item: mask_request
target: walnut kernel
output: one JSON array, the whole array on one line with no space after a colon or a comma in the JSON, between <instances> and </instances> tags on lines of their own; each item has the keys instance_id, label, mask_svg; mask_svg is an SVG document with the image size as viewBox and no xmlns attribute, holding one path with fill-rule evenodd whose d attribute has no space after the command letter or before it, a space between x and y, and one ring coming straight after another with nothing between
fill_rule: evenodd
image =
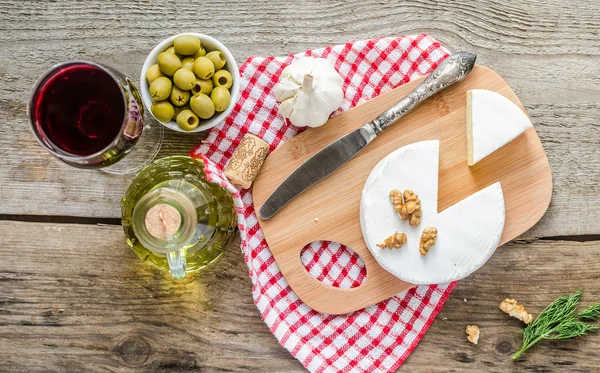
<instances>
[{"instance_id":1,"label":"walnut kernel","mask_svg":"<svg viewBox=\"0 0 600 373\"><path fill-rule=\"evenodd\" d=\"M394 209L400 216L402 221L404 221L407 219L408 215L404 215L402 214L403 202L402 194L403 193L398 190L393 190L389 193L389 197Z\"/></svg>"},{"instance_id":2,"label":"walnut kernel","mask_svg":"<svg viewBox=\"0 0 600 373\"><path fill-rule=\"evenodd\" d=\"M523 305L517 303L516 299L510 299L506 298L505 300L500 303L499 308L504 312L522 321L526 324L530 324L533 320L533 316L526 311Z\"/></svg>"},{"instance_id":3,"label":"walnut kernel","mask_svg":"<svg viewBox=\"0 0 600 373\"><path fill-rule=\"evenodd\" d=\"M416 226L420 224L420 218L422 217L421 202L418 198L418 195L411 190L407 189L403 193L398 190L392 190L389 195L391 201L395 210L403 221L408 220L411 226Z\"/></svg>"},{"instance_id":4,"label":"walnut kernel","mask_svg":"<svg viewBox=\"0 0 600 373\"><path fill-rule=\"evenodd\" d=\"M419 250L421 255L425 256L433 245L435 245L435 239L437 236L437 229L434 227L426 227L423 232L420 239L420 243Z\"/></svg>"},{"instance_id":5,"label":"walnut kernel","mask_svg":"<svg viewBox=\"0 0 600 373\"><path fill-rule=\"evenodd\" d=\"M466 330L467 335L467 339L472 343L474 344L478 344L478 340L480 335L480 333L479 329L477 325L467 325Z\"/></svg>"},{"instance_id":6,"label":"walnut kernel","mask_svg":"<svg viewBox=\"0 0 600 373\"><path fill-rule=\"evenodd\" d=\"M377 244L378 247L391 249L396 248L400 248L405 244L407 243L407 237L405 233L395 233L395 234L385 239L381 244Z\"/></svg>"}]
</instances>

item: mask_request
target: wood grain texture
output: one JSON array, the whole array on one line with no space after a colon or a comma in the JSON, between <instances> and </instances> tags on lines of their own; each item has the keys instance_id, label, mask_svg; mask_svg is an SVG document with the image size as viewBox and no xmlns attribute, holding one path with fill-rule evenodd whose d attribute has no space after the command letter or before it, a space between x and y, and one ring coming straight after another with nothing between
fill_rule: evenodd
<instances>
[{"instance_id":1,"label":"wood grain texture","mask_svg":"<svg viewBox=\"0 0 600 373\"><path fill-rule=\"evenodd\" d=\"M280 347L262 320L252 300L248 269L239 253L239 240L227 251L223 258L204 272L178 282L143 262L126 245L122 227L108 226L4 222L0 227L1 246L0 279L0 371L5 372L140 372L243 371L275 372L297 369L301 366L286 350ZM31 239L33 231L36 239Z\"/></svg>"},{"instance_id":2,"label":"wood grain texture","mask_svg":"<svg viewBox=\"0 0 600 373\"><path fill-rule=\"evenodd\" d=\"M506 221L500 245L516 238L537 223L548 207L552 191L552 177L546 155L534 129L530 129L471 168L467 164L466 115L466 91L473 89L486 89L499 93L521 107L515 94L501 77L486 67L476 66L464 80L441 92L419 106L382 133L358 154L328 177L299 195L269 220L259 220L264 235L278 265L291 287L304 302L317 311L333 314L349 313L384 300L412 286L387 272L379 265L364 242L360 222L360 206L362 189L373 168L390 153L406 145L427 140L440 140L438 208L440 212L496 182L501 183L506 213ZM270 195L303 162L340 137L357 129L400 100L421 82L416 80L362 104L330 120L328 125L306 131L275 150L267 159L254 183L253 192L255 206L258 211ZM308 244L320 240L334 241L346 245L360 255L366 266L368 280L360 286L350 289L341 289L325 285L313 278L304 269L300 257L301 250Z\"/></svg>"},{"instance_id":3,"label":"wood grain texture","mask_svg":"<svg viewBox=\"0 0 600 373\"><path fill-rule=\"evenodd\" d=\"M206 271L181 282L173 282L169 277L141 262L125 244L121 226L107 226L6 222L1 225L0 270L0 372L249 372L304 372L303 368L272 336L253 303L246 266L235 244L221 259ZM600 300L600 242L533 241L513 242L500 248L482 269L459 283L428 332L400 370L410 372L517 371L550 372L555 371L594 372L599 363L596 351L600 348L600 335L596 334L572 341L542 342L523 355L521 360L514 362L509 357L520 345L520 322L497 310L498 303L506 297L515 297L535 315L557 297L584 286L583 305ZM465 326L474 323L482 330L479 346L466 341ZM34 231L36 240L30 238Z\"/></svg>"},{"instance_id":4,"label":"wood grain texture","mask_svg":"<svg viewBox=\"0 0 600 373\"><path fill-rule=\"evenodd\" d=\"M522 337L520 331L523 326L521 322L505 314L498 309L498 304L507 297L516 299L524 304L529 312L536 316L552 301L558 297L573 292L579 288L585 289L581 304L585 307L600 300L600 279L598 275L600 259L600 242L550 241L535 240L512 242L500 248L482 269L459 283L415 352L408 359L404 367L408 371L418 368L425 371L461 372L468 371L559 372L597 372L599 364L597 352L600 347L600 334L596 333L575 340L557 341L542 341L522 355L518 361L513 361L510 356L521 347ZM479 344L475 346L466 341L465 327L469 324L477 324L481 331Z\"/></svg>"},{"instance_id":5,"label":"wood grain texture","mask_svg":"<svg viewBox=\"0 0 600 373\"><path fill-rule=\"evenodd\" d=\"M27 128L25 109L32 83L51 65L69 59L86 59L109 64L136 78L147 53L165 36L191 30L213 35L225 43L240 62L252 55L281 55L358 39L427 32L451 49L477 51L479 63L495 69L515 91L528 112L543 143L553 171L554 190L549 212L524 238L600 234L600 47L599 43L600 2L585 0L518 0L499 2L495 0L406 0L212 1L211 6L185 0L114 2L100 0L78 1L4 0L0 2L0 202L0 214L35 215L43 221L58 215L80 217L83 222L120 217L119 201L131 178L72 169L51 158L40 148ZM138 372L176 372L219 371L298 372L306 371L273 338L252 303L246 267L237 249L231 251L212 269L180 287L142 263L121 244L121 228L111 227L0 222L0 227L0 371L17 372ZM585 303L600 299L599 264L600 242L531 241L511 243L499 249L489 263L473 276L460 282L431 328L400 371L419 372L474 371L595 372L598 366L598 334L577 340L539 344L515 364L508 357L520 343L516 323L495 309L502 298L511 295L524 302L535 314L556 297L585 286ZM201 139L169 132L160 155L184 154ZM463 331L467 323L477 323L483 329L480 345L470 346Z\"/></svg>"},{"instance_id":6,"label":"wood grain texture","mask_svg":"<svg viewBox=\"0 0 600 373\"><path fill-rule=\"evenodd\" d=\"M7 0L0 3L0 122L0 153L4 162L0 170L2 204L0 213L109 217L119 217L119 200L130 178L72 169L53 159L40 148L29 131L13 130L27 127L25 107L31 87L38 76L54 63L74 58L87 59L113 65L136 79L146 54L165 36L186 30L195 30L216 36L226 44L240 63L249 55L280 55L357 39L424 32L431 34L452 50L467 49L479 53L478 62L495 70L513 87L530 115L547 151L554 174L554 197L548 214L526 237L598 233L600 229L600 133L596 119L600 116L600 49L597 44L600 3L592 1L537 1L519 0L503 3L491 0L399 1L355 0L351 1L214 1L211 7L196 7L183 0L170 3L169 8L157 0L116 3L94 0L83 2L26 2ZM169 133L161 155L184 154L199 141L198 137ZM87 182L85 190L80 187L83 180Z\"/></svg>"}]
</instances>

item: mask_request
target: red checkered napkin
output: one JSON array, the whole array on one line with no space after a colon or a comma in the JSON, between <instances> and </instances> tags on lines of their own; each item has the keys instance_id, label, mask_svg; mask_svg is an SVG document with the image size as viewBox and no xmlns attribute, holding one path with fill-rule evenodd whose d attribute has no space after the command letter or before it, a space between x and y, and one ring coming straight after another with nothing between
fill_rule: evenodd
<instances>
[{"instance_id":1,"label":"red checkered napkin","mask_svg":"<svg viewBox=\"0 0 600 373\"><path fill-rule=\"evenodd\" d=\"M345 101L337 114L408 81L428 73L448 56L448 51L428 35L416 35L354 42L283 57L251 57L241 67L241 95L232 113L224 122L210 130L209 136L190 155L205 159L207 178L227 188L234 196L242 242L241 246L253 285L252 290L254 300L265 322L281 344L311 372L391 372L399 367L418 343L442 306L455 284L420 286L401 293L383 302L349 314L335 316L318 313L307 306L297 297L283 277L269 249L259 226L250 190L238 190L227 181L222 171L245 133L252 133L269 143L271 152L301 130L287 122L278 112L278 106L271 91L283 68L301 56L323 57L332 61L344 80ZM302 251L302 261L313 276L328 284L341 287L357 287L366 277L364 265L357 255L337 243L315 242Z\"/></svg>"}]
</instances>

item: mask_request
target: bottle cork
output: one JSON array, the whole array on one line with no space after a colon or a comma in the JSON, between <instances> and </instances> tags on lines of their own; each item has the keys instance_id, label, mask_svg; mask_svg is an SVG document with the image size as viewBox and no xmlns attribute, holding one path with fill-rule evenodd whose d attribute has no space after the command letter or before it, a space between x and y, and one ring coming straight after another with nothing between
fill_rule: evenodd
<instances>
[{"instance_id":1,"label":"bottle cork","mask_svg":"<svg viewBox=\"0 0 600 373\"><path fill-rule=\"evenodd\" d=\"M231 183L244 189L248 189L256 177L266 157L269 150L269 145L261 139L251 134L246 134L234 152L229 163L225 169L225 174Z\"/></svg>"},{"instance_id":2,"label":"bottle cork","mask_svg":"<svg viewBox=\"0 0 600 373\"><path fill-rule=\"evenodd\" d=\"M156 238L164 240L173 236L178 231L181 224L181 215L172 205L162 203L164 204L158 204L149 209L145 217L145 225L149 234Z\"/></svg>"}]
</instances>

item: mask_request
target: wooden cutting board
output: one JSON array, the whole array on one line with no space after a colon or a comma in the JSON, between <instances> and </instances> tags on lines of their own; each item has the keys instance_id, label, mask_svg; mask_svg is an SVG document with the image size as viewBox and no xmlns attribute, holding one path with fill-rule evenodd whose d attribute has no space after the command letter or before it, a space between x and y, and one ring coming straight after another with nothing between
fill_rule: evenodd
<instances>
[{"instance_id":1,"label":"wooden cutting board","mask_svg":"<svg viewBox=\"0 0 600 373\"><path fill-rule=\"evenodd\" d=\"M543 216L550 202L552 190L551 172L545 152L534 128L530 129L510 143L472 167L467 166L466 131L466 91L470 89L485 89L499 92L523 108L515 93L499 75L486 67L476 66L465 80L432 97L382 133L361 152L335 172L297 197L271 219L259 222L266 240L282 273L297 296L313 309L323 313L338 314L354 311L386 299L415 285L401 281L381 268L371 254L363 240L359 219L359 207L362 188L373 167L389 153L407 144L425 140L440 139L439 190L438 211L442 211L477 191L497 181L501 181L506 207L506 221L501 244L514 239L533 226ZM281 146L267 158L254 184L253 191L255 209L259 211L265 200L286 177L304 161L333 141L370 121L404 96L422 80L418 79L372 99L329 120L323 127L307 130ZM342 289L326 285L313 278L303 266L300 256L303 247L316 240L327 240L341 243L358 253L366 265L367 278L358 288Z\"/></svg>"}]
</instances>

